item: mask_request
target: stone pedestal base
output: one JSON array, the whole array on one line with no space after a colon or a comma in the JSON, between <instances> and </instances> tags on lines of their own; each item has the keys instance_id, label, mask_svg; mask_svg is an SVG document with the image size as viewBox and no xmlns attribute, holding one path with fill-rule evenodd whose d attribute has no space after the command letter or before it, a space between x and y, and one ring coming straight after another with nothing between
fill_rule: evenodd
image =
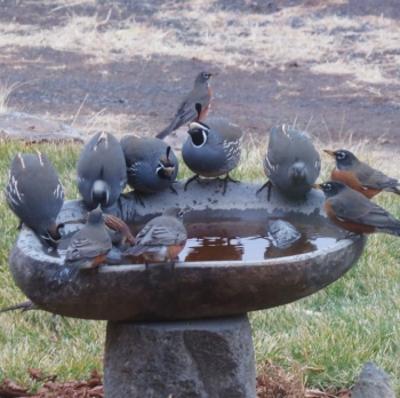
<instances>
[{"instance_id":1,"label":"stone pedestal base","mask_svg":"<svg viewBox=\"0 0 400 398\"><path fill-rule=\"evenodd\" d=\"M105 394L106 398L169 398L256 398L255 364L250 324L246 316L219 319L154 323L135 323L109 322L107 329L104 374Z\"/></svg>"}]
</instances>

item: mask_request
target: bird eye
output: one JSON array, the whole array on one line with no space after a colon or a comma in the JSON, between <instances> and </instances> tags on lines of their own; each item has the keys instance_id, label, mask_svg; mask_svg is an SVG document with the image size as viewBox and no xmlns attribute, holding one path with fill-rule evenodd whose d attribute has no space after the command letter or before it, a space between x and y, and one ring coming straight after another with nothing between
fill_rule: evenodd
<instances>
[{"instance_id":1,"label":"bird eye","mask_svg":"<svg viewBox=\"0 0 400 398\"><path fill-rule=\"evenodd\" d=\"M337 152L336 156L338 160L342 160L346 158L346 154L344 152L340 151L338 152Z\"/></svg>"}]
</instances>

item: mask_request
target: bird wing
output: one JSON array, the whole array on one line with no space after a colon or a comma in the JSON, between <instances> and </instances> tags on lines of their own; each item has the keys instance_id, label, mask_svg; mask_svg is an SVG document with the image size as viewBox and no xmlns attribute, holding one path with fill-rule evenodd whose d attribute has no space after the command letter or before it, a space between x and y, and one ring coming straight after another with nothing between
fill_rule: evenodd
<instances>
[{"instance_id":1,"label":"bird wing","mask_svg":"<svg viewBox=\"0 0 400 398\"><path fill-rule=\"evenodd\" d=\"M386 210L372 202L361 194L354 191L349 191L338 195L335 197L329 200L336 217L342 220L375 227L376 228L385 228L394 223L397 224L398 222L394 217L389 214Z\"/></svg>"},{"instance_id":2,"label":"bird wing","mask_svg":"<svg viewBox=\"0 0 400 398\"><path fill-rule=\"evenodd\" d=\"M73 237L69 246L67 250L66 257L66 261L74 261L85 258L94 258L99 255L106 254L110 250L112 246L111 241L108 235L105 235L104 239L98 240L88 239L90 238L80 235L78 231L77 236Z\"/></svg>"},{"instance_id":3,"label":"bird wing","mask_svg":"<svg viewBox=\"0 0 400 398\"><path fill-rule=\"evenodd\" d=\"M376 189L382 189L399 186L399 182L397 179L389 177L380 171L375 169L364 163L361 163L359 167L355 171L357 177L360 182L364 187Z\"/></svg>"}]
</instances>

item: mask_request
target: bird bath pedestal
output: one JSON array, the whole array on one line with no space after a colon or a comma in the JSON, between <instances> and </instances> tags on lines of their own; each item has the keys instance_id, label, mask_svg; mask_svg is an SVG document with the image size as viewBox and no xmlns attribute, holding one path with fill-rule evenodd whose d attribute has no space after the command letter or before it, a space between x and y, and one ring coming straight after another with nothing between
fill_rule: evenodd
<instances>
[{"instance_id":1,"label":"bird bath pedestal","mask_svg":"<svg viewBox=\"0 0 400 398\"><path fill-rule=\"evenodd\" d=\"M62 258L47 255L32 232L24 228L19 235L10 256L10 268L16 284L40 309L61 315L85 319L108 320L105 354L105 397L175 397L238 397L255 398L255 367L251 331L246 314L251 311L265 309L292 302L316 292L341 277L359 259L365 240L361 237L339 240L332 246L307 253L257 261L215 261L178 263L175 268L160 265L146 267L141 264L113 266L103 266L96 270L79 270L64 266ZM311 191L304 203L289 203L274 190L270 203L266 199L266 191L256 196L257 185L249 184L229 184L225 197L221 193L222 186L217 181L204 184L193 183L185 193L181 185L177 187L178 195L168 192L146 198L144 208L128 195L121 198L115 212L129 223L143 216L161 213L165 208L177 206L193 210L264 210L274 216L298 213L314 216L320 214L323 198L321 192ZM80 201L65 202L59 221L65 222L82 218L85 212Z\"/></svg>"}]
</instances>

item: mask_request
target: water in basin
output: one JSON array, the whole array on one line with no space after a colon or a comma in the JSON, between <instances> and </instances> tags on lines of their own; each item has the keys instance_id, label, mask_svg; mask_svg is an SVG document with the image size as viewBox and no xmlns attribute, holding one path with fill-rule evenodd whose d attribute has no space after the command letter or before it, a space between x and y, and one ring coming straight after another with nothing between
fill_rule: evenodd
<instances>
[{"instance_id":1,"label":"water in basin","mask_svg":"<svg viewBox=\"0 0 400 398\"><path fill-rule=\"evenodd\" d=\"M259 210L233 211L209 211L194 211L185 214L184 221L188 234L188 239L184 248L179 257L179 261L223 261L227 260L260 261L270 258L287 256L310 252L334 245L340 239L344 239L344 233L323 217L315 215L308 216L300 214L293 214L282 216L275 215L271 216L267 212ZM268 237L268 221L279 219L290 222L301 234L301 238L289 247L281 249L274 247ZM143 223L131 226L134 235L142 227ZM136 263L142 263L143 259L138 257Z\"/></svg>"}]
</instances>

